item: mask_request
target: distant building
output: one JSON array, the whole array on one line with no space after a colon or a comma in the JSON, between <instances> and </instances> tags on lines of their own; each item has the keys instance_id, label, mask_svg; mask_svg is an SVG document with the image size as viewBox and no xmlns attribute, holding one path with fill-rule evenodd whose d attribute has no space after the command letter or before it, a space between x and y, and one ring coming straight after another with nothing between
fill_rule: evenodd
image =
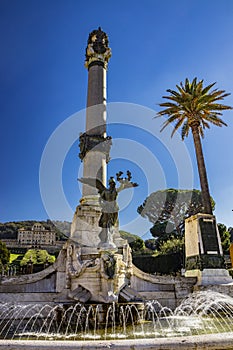
<instances>
[{"instance_id":1,"label":"distant building","mask_svg":"<svg viewBox=\"0 0 233 350\"><path fill-rule=\"evenodd\" d=\"M32 226L31 230L26 230L22 228L18 230L18 235L17 240L19 245L22 246L40 247L43 246L52 246L56 244L56 234L54 230L50 229L46 229L43 225L39 223L36 223Z\"/></svg>"}]
</instances>

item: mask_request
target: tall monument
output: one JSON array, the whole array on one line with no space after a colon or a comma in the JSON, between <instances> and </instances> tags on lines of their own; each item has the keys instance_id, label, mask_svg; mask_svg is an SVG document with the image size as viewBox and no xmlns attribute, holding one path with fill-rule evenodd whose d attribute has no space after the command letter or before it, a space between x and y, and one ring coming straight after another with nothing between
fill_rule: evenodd
<instances>
[{"instance_id":1,"label":"tall monument","mask_svg":"<svg viewBox=\"0 0 233 350\"><path fill-rule=\"evenodd\" d=\"M106 135L106 104L107 100L106 87L106 81L108 62L111 56L111 49L109 48L108 37L99 26L98 30L93 30L89 35L86 49L85 66L88 70L88 86L87 97L86 120L86 129L84 133L80 135L79 140L80 151L79 156L83 164L83 178L88 179L96 179L105 186L107 185L107 164L110 158L109 154L111 146L111 137ZM99 190L94 186L90 186L87 182L82 182L82 197L74 215L71 230L71 238L81 245L82 255L97 253L101 242L100 234L101 230L99 223L101 215L101 208ZM117 225L112 238L112 246L117 247L121 246L126 242L120 238L120 236Z\"/></svg>"},{"instance_id":2,"label":"tall monument","mask_svg":"<svg viewBox=\"0 0 233 350\"><path fill-rule=\"evenodd\" d=\"M118 213L117 196L120 191L138 184L131 182L131 173L127 170L125 178L120 170L116 175L116 180L111 176L107 187L106 180L106 171L112 139L106 133L106 78L107 66L111 53L108 43L108 36L99 28L90 33L87 44L85 65L88 70L88 86L86 120L86 131L80 135L80 158L83 163L83 176L80 180L82 184L82 197L74 215L71 230L71 237L64 244L55 263L39 273L14 277L10 276L0 280L0 295L3 302L17 301L21 304L32 302L60 304L64 303L89 302L94 303L131 302L140 301L145 298L151 300L158 299L162 303L171 307L175 308L177 301L189 293L196 279L176 280L172 277L149 275L135 267L132 262L131 250L128 243L120 237L118 223ZM99 314L102 320L105 310L103 306L98 305ZM116 182L121 185L116 187Z\"/></svg>"},{"instance_id":3,"label":"tall monument","mask_svg":"<svg viewBox=\"0 0 233 350\"><path fill-rule=\"evenodd\" d=\"M115 178L111 177L107 186L107 165L112 141L106 132L106 78L108 62L111 56L111 51L108 45L108 36L99 28L90 33L87 44L85 66L88 70L88 83L86 117L86 131L79 136L80 158L83 163L83 177L79 180L82 184L82 197L74 215L71 230L71 236L65 247L67 253L66 268L68 279L69 298L80 301L93 300L99 302L110 302L119 298L121 292L129 283L129 277L132 272L132 259L128 243L120 237L118 222L118 215L117 196L119 191L126 188L137 186L136 183L131 182L131 173L127 170L127 177L123 178L121 171L116 176L120 186L116 188ZM134 293L128 290L127 298L135 298Z\"/></svg>"},{"instance_id":4,"label":"tall monument","mask_svg":"<svg viewBox=\"0 0 233 350\"><path fill-rule=\"evenodd\" d=\"M106 137L106 103L107 99L106 90L106 79L108 62L111 56L111 51L108 45L108 37L99 26L98 30L94 30L89 34L88 43L86 50L86 55L85 66L88 70L88 84L86 118L86 132L80 136L80 157L84 164L83 171L83 176L86 177L97 178L106 186L106 164L108 161L111 142L111 137ZM82 203L92 203L96 201L96 196L97 192L94 188L84 184L82 194Z\"/></svg>"}]
</instances>

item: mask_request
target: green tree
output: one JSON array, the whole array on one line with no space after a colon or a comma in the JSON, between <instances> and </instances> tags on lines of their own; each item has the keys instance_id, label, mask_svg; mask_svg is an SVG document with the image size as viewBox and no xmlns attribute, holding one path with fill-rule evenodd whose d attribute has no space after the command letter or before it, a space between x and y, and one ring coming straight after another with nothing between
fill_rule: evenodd
<instances>
[{"instance_id":1,"label":"green tree","mask_svg":"<svg viewBox=\"0 0 233 350\"><path fill-rule=\"evenodd\" d=\"M10 258L10 253L6 246L6 244L0 241L0 267L3 266L4 266L8 265Z\"/></svg>"},{"instance_id":2,"label":"green tree","mask_svg":"<svg viewBox=\"0 0 233 350\"><path fill-rule=\"evenodd\" d=\"M141 206L139 206L137 210L143 217L147 217L154 225L150 231L153 236L162 239L162 241L167 239L171 236L182 236L184 233L184 220L188 217L204 211L202 200L202 193L198 190L189 190L167 189L165 190L161 190L154 192L148 196ZM213 209L215 204L211 197L211 203ZM160 244L160 241L156 242Z\"/></svg>"},{"instance_id":3,"label":"green tree","mask_svg":"<svg viewBox=\"0 0 233 350\"><path fill-rule=\"evenodd\" d=\"M23 266L30 262L31 262L34 264L43 264L46 262L51 263L55 262L55 257L51 255L45 250L44 250L31 249L27 251L20 263L21 266Z\"/></svg>"},{"instance_id":4,"label":"green tree","mask_svg":"<svg viewBox=\"0 0 233 350\"><path fill-rule=\"evenodd\" d=\"M150 230L151 233L153 237L156 237L156 249L159 251L162 244L173 237L179 237L179 233L176 230L173 224L168 221L161 222L157 221ZM180 233L183 234L183 231Z\"/></svg>"},{"instance_id":5,"label":"green tree","mask_svg":"<svg viewBox=\"0 0 233 350\"><path fill-rule=\"evenodd\" d=\"M157 116L162 116L167 115L168 117L167 121L163 124L161 131L167 126L175 121L174 129L171 136L182 126L181 134L182 140L189 134L190 128L192 133L194 142L200 181L203 198L203 204L205 213L212 214L212 209L208 183L207 176L202 147L201 139L204 135L204 129L209 127L209 123L219 126L226 125L226 123L218 116L222 115L222 111L232 109L232 107L218 103L230 94L222 90L214 89L210 91L216 83L213 83L203 88L203 80L197 82L197 78L195 77L191 83L186 77L185 83L180 82L180 85L176 85L177 91L169 89L167 91L171 95L162 97L170 101L162 103L161 102L160 107L165 107L164 109L157 113Z\"/></svg>"},{"instance_id":6,"label":"green tree","mask_svg":"<svg viewBox=\"0 0 233 350\"><path fill-rule=\"evenodd\" d=\"M230 228L229 226L228 231L230 235L230 243L233 243L233 229L231 226Z\"/></svg>"},{"instance_id":7,"label":"green tree","mask_svg":"<svg viewBox=\"0 0 233 350\"><path fill-rule=\"evenodd\" d=\"M145 249L145 244L143 239L138 236L125 231L122 231L121 229L120 233L121 237L126 240L127 240L132 250L132 254L143 254Z\"/></svg>"},{"instance_id":8,"label":"green tree","mask_svg":"<svg viewBox=\"0 0 233 350\"><path fill-rule=\"evenodd\" d=\"M175 237L171 237L170 239L165 242L162 243L160 247L160 253L164 255L175 253L182 253L184 249L184 237L180 238L182 237L177 238Z\"/></svg>"},{"instance_id":9,"label":"green tree","mask_svg":"<svg viewBox=\"0 0 233 350\"><path fill-rule=\"evenodd\" d=\"M218 223L218 228L221 240L222 247L223 251L223 253L227 255L229 254L230 242L230 236L231 236L229 231L230 229L227 230L227 228L224 224L220 223Z\"/></svg>"},{"instance_id":10,"label":"green tree","mask_svg":"<svg viewBox=\"0 0 233 350\"><path fill-rule=\"evenodd\" d=\"M146 241L145 239L145 244L146 248L151 249L149 250L155 251L157 248L157 240L155 239L147 239Z\"/></svg>"}]
</instances>

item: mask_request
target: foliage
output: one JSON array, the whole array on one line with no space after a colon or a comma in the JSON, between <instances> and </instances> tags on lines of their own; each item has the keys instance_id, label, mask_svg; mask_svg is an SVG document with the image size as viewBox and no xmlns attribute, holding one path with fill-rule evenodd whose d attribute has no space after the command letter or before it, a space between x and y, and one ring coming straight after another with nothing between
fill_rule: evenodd
<instances>
[{"instance_id":1,"label":"foliage","mask_svg":"<svg viewBox=\"0 0 233 350\"><path fill-rule=\"evenodd\" d=\"M178 272L180 272L183 265L183 257L181 253L179 252L180 253L175 253L171 254L154 256L133 256L133 263L140 269L145 272L149 273L164 274L166 275L171 274L175 274Z\"/></svg>"},{"instance_id":2,"label":"foliage","mask_svg":"<svg viewBox=\"0 0 233 350\"><path fill-rule=\"evenodd\" d=\"M163 96L163 98L170 100L159 105L165 108L156 114L159 116L169 115L168 121L164 122L162 130L168 125L173 122L176 122L172 135L173 136L176 130L182 125L182 130L181 135L183 140L187 136L192 125L198 123L199 132L201 136L204 136L204 129L209 127L209 123L219 126L226 125L226 123L218 116L222 115L222 111L232 109L232 107L216 102L230 95L230 93L225 93L225 90L221 90L215 89L210 91L216 83L213 83L203 88L203 80L197 82L197 78L194 78L191 83L186 77L185 83L180 82L180 86L176 85L178 92L170 89L166 90L171 94L168 96Z\"/></svg>"},{"instance_id":3,"label":"foliage","mask_svg":"<svg viewBox=\"0 0 233 350\"><path fill-rule=\"evenodd\" d=\"M180 238L171 237L171 238L164 242L160 245L160 254L167 255L165 254L177 253L181 252L182 254L184 251L184 237Z\"/></svg>"},{"instance_id":4,"label":"foliage","mask_svg":"<svg viewBox=\"0 0 233 350\"><path fill-rule=\"evenodd\" d=\"M157 221L150 230L151 233L153 237L159 237L167 235L168 237L172 235L176 235L176 230L173 224L169 221L159 222Z\"/></svg>"},{"instance_id":5,"label":"foliage","mask_svg":"<svg viewBox=\"0 0 233 350\"><path fill-rule=\"evenodd\" d=\"M12 254L11 252L10 257L10 262L9 260L10 264L11 264L15 262L18 258L24 256L21 254L13 254L15 253Z\"/></svg>"},{"instance_id":6,"label":"foliage","mask_svg":"<svg viewBox=\"0 0 233 350\"><path fill-rule=\"evenodd\" d=\"M222 126L227 124L218 116L222 115L222 111L232 109L231 106L224 105L218 102L224 99L230 93L225 93L225 90L220 90L216 89L211 90L215 83L203 87L203 80L197 82L197 78L194 78L192 82L186 78L184 85L181 81L180 85L176 85L177 91L169 89L166 91L171 94L168 96L162 96L169 101L160 104L164 109L157 113L157 116L163 116L167 114L168 118L164 123L161 131L167 126L175 122L174 128L171 137L181 126L181 136L183 140L188 135L191 128L196 154L201 187L203 196L203 205L205 209L205 213L212 214L212 209L208 183L201 141L200 137L204 137L204 129L210 127L210 123L218 126Z\"/></svg>"},{"instance_id":7,"label":"foliage","mask_svg":"<svg viewBox=\"0 0 233 350\"><path fill-rule=\"evenodd\" d=\"M157 247L157 240L155 239L147 239L146 241L145 239L145 244L146 248L151 249L149 250L155 251Z\"/></svg>"},{"instance_id":8,"label":"foliage","mask_svg":"<svg viewBox=\"0 0 233 350\"><path fill-rule=\"evenodd\" d=\"M145 244L143 240L138 236L125 231L120 231L120 234L122 238L127 240L132 250L132 254L139 253L143 253L145 249Z\"/></svg>"},{"instance_id":9,"label":"foliage","mask_svg":"<svg viewBox=\"0 0 233 350\"><path fill-rule=\"evenodd\" d=\"M229 226L228 231L230 235L230 243L233 243L233 229L231 226L230 228Z\"/></svg>"},{"instance_id":10,"label":"foliage","mask_svg":"<svg viewBox=\"0 0 233 350\"><path fill-rule=\"evenodd\" d=\"M147 217L154 225L150 230L153 237L160 237L160 239L165 240L172 236L183 236L184 232L184 220L188 217L204 211L201 191L197 190L180 190L170 188L172 189L161 190L151 193L137 210L142 217ZM214 208L215 203L211 197L212 208Z\"/></svg>"},{"instance_id":11,"label":"foliage","mask_svg":"<svg viewBox=\"0 0 233 350\"><path fill-rule=\"evenodd\" d=\"M220 223L218 225L219 235L220 233L221 242L223 250L223 253L227 255L229 254L230 242L231 244L230 240L231 236L230 232L229 232L231 228L230 227L227 231L227 227L224 224Z\"/></svg>"},{"instance_id":12,"label":"foliage","mask_svg":"<svg viewBox=\"0 0 233 350\"><path fill-rule=\"evenodd\" d=\"M184 237L180 238L172 237L170 239L162 243L159 251L154 249L154 255L146 255L142 252L141 254L133 254L133 263L144 272L150 273L169 274L173 274L181 271L182 266L183 268L184 254ZM157 249L157 240L153 239L145 241L145 243L148 248L152 247Z\"/></svg>"},{"instance_id":13,"label":"foliage","mask_svg":"<svg viewBox=\"0 0 233 350\"><path fill-rule=\"evenodd\" d=\"M17 232L20 227L15 223L13 222L9 222L4 224L0 223L0 239L17 239Z\"/></svg>"},{"instance_id":14,"label":"foliage","mask_svg":"<svg viewBox=\"0 0 233 350\"><path fill-rule=\"evenodd\" d=\"M0 241L0 266L4 266L8 264L9 262L10 257L10 253L5 244L6 243L4 243Z\"/></svg>"},{"instance_id":15,"label":"foliage","mask_svg":"<svg viewBox=\"0 0 233 350\"><path fill-rule=\"evenodd\" d=\"M50 256L46 250L44 250L31 249L27 251L20 263L21 266L23 266L30 262L31 262L34 264L43 264L47 262L50 263L54 263L55 261L55 257L51 255Z\"/></svg>"},{"instance_id":16,"label":"foliage","mask_svg":"<svg viewBox=\"0 0 233 350\"><path fill-rule=\"evenodd\" d=\"M23 228L26 230L31 230L32 226L36 223L41 223L45 228L46 229L51 229L55 230L56 234L56 239L59 240L66 240L70 233L70 229L71 223L70 223L66 221L56 221L52 222L51 220L43 221L28 220L26 221L8 222L4 223L0 223L0 239L17 239L18 229Z\"/></svg>"},{"instance_id":17,"label":"foliage","mask_svg":"<svg viewBox=\"0 0 233 350\"><path fill-rule=\"evenodd\" d=\"M132 253L137 253L135 252L140 253L138 252L142 253L145 249L145 244L143 240L139 237L137 237L134 241L130 243L130 246L132 250Z\"/></svg>"},{"instance_id":18,"label":"foliage","mask_svg":"<svg viewBox=\"0 0 233 350\"><path fill-rule=\"evenodd\" d=\"M150 230L152 236L157 238L156 241L156 249L159 251L162 244L172 237L179 237L179 236L173 225L168 221L164 221L166 222L156 222Z\"/></svg>"}]
</instances>

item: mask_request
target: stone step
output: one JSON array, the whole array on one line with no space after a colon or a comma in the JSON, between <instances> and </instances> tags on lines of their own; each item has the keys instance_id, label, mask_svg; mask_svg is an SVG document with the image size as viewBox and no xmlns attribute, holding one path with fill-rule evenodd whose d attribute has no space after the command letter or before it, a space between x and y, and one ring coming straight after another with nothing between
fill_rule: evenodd
<instances>
[{"instance_id":1,"label":"stone step","mask_svg":"<svg viewBox=\"0 0 233 350\"><path fill-rule=\"evenodd\" d=\"M130 301L141 301L143 300L137 292L133 289L127 286L126 286L120 291L119 296L119 297L125 301L129 302Z\"/></svg>"},{"instance_id":2,"label":"stone step","mask_svg":"<svg viewBox=\"0 0 233 350\"><path fill-rule=\"evenodd\" d=\"M79 285L77 288L69 293L69 298L73 299L77 301L79 301L83 303L87 302L91 297L91 293L86 289L83 287Z\"/></svg>"}]
</instances>

